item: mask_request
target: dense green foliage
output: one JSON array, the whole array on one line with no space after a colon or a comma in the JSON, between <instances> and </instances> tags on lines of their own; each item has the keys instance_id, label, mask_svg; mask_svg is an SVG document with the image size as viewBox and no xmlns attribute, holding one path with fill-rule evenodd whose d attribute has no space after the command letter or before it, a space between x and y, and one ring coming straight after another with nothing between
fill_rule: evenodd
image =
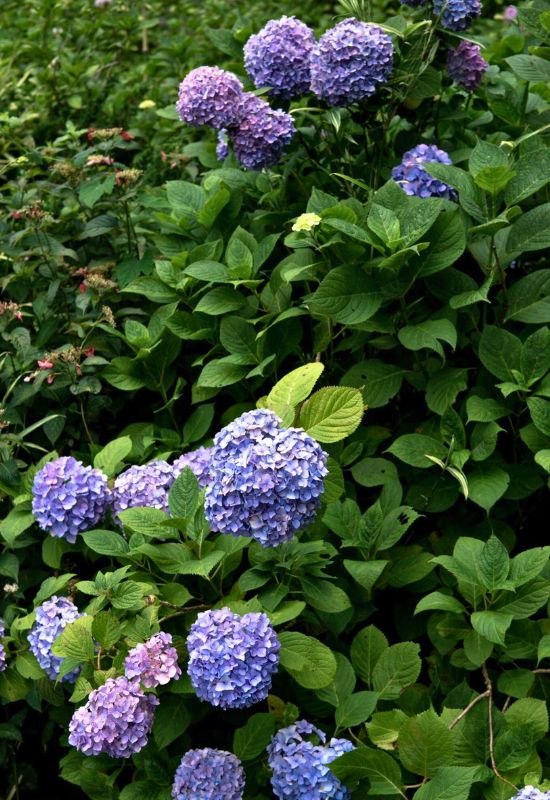
<instances>
[{"instance_id":1,"label":"dense green foliage","mask_svg":"<svg viewBox=\"0 0 550 800\"><path fill-rule=\"evenodd\" d=\"M491 67L472 95L452 84L446 73L447 50L459 41L423 10L358 0L243 3L201 2L94 3L44 0L3 1L0 50L4 73L0 119L1 287L0 608L9 667L0 676L0 787L10 799L33 797L47 780L51 795L106 800L169 800L174 770L187 748L206 744L235 752L246 766L248 800L272 798L264 750L275 730L302 717L359 745L332 765L356 798L404 797L413 800L508 800L525 783L549 786L550 576L545 516L550 460L550 4L538 0L520 7L518 21L503 20L503 8L490 3L465 38L481 43ZM171 490L170 516L152 508L125 511L124 535L110 522L70 544L40 532L31 510L31 486L38 468L58 455L72 455L114 477L129 465L178 455L208 442L225 423L257 405L274 409L287 425L302 425L329 452L329 474L318 520L293 542L272 549L207 530L198 484L187 471ZM214 133L184 127L173 110L179 82L190 69L206 62L233 70L245 81L241 47L268 19L295 12L319 34L343 15L384 22L394 41L397 62L389 84L365 104L329 110L311 95L290 105L298 131L281 164L268 172L245 171L231 155L222 165L216 159ZM198 609L216 607L269 612L282 642L281 665L268 703L246 711L220 712L198 702L186 676L162 689L151 743L129 762L82 755L67 747L67 726L75 705L121 668L128 649L160 628L173 634L185 672L185 638ZM26 643L34 607L53 594L68 594L94 621L65 629L55 652L84 667L73 691L46 678ZM428 172L458 190L458 201L408 196L390 177L405 151L421 142L435 143L452 155L453 165L430 165ZM320 218L310 230L291 230L304 212Z\"/></svg>"}]
</instances>

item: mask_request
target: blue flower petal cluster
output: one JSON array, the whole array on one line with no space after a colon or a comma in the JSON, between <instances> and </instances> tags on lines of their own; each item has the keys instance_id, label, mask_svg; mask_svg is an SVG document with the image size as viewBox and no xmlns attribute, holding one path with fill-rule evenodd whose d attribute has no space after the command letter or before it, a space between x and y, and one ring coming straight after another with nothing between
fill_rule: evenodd
<instances>
[{"instance_id":1,"label":"blue flower petal cluster","mask_svg":"<svg viewBox=\"0 0 550 800\"><path fill-rule=\"evenodd\" d=\"M223 161L227 158L229 154L228 137L226 129L222 129L218 131L217 138L216 154L218 161Z\"/></svg>"},{"instance_id":2,"label":"blue flower petal cluster","mask_svg":"<svg viewBox=\"0 0 550 800\"><path fill-rule=\"evenodd\" d=\"M317 96L334 106L345 106L373 95L380 86L387 82L393 67L393 45L390 36L377 26L351 18L342 21L323 35L311 53L311 87Z\"/></svg>"},{"instance_id":3,"label":"blue flower petal cluster","mask_svg":"<svg viewBox=\"0 0 550 800\"><path fill-rule=\"evenodd\" d=\"M4 645L0 642L0 672L2 672L6 669L7 665L6 658L6 653ZM4 636L5 632L5 628L4 623L2 619L0 619L0 639Z\"/></svg>"},{"instance_id":4,"label":"blue flower petal cluster","mask_svg":"<svg viewBox=\"0 0 550 800\"><path fill-rule=\"evenodd\" d=\"M32 510L40 528L54 536L75 543L78 533L92 529L103 517L111 497L106 477L100 470L84 465L72 457L61 457L46 464L35 476L32 489Z\"/></svg>"},{"instance_id":5,"label":"blue flower petal cluster","mask_svg":"<svg viewBox=\"0 0 550 800\"><path fill-rule=\"evenodd\" d=\"M220 431L215 437L210 470L210 478L206 491L205 513L212 530L237 536L249 536L260 542L263 546L272 547L292 539L295 533L313 522L323 493L327 456L318 443L300 428L283 428L279 417L269 410L259 409L244 414Z\"/></svg>"},{"instance_id":6,"label":"blue flower petal cluster","mask_svg":"<svg viewBox=\"0 0 550 800\"><path fill-rule=\"evenodd\" d=\"M530 785L524 787L521 791L512 798L512 800L550 800L550 791L544 792Z\"/></svg>"},{"instance_id":7,"label":"blue flower petal cluster","mask_svg":"<svg viewBox=\"0 0 550 800\"><path fill-rule=\"evenodd\" d=\"M423 198L434 197L445 198L451 200L456 199L456 193L454 189L429 174L421 165L428 163L452 164L452 160L448 154L434 145L420 144L405 153L401 163L392 169L392 177L403 189L409 195Z\"/></svg>"},{"instance_id":8,"label":"blue flower petal cluster","mask_svg":"<svg viewBox=\"0 0 550 800\"><path fill-rule=\"evenodd\" d=\"M183 757L177 769L172 789L172 799L177 800L242 800L245 781L243 768L239 759L233 754L226 751L209 748L189 750Z\"/></svg>"},{"instance_id":9,"label":"blue flower petal cluster","mask_svg":"<svg viewBox=\"0 0 550 800\"><path fill-rule=\"evenodd\" d=\"M481 13L481 4L480 0L433 0L433 10L435 14L441 18L441 23L444 28L457 32L466 30L471 24Z\"/></svg>"},{"instance_id":10,"label":"blue flower petal cluster","mask_svg":"<svg viewBox=\"0 0 550 800\"><path fill-rule=\"evenodd\" d=\"M103 753L116 758L127 758L141 750L146 744L152 727L155 707L159 701L154 695L144 693L137 681L130 681L124 676L109 679L101 686L91 692L85 705L75 710L69 725L69 743L86 755L96 755Z\"/></svg>"},{"instance_id":11,"label":"blue flower petal cluster","mask_svg":"<svg viewBox=\"0 0 550 800\"><path fill-rule=\"evenodd\" d=\"M269 87L271 96L287 99L297 98L310 90L310 69L309 56L315 44L315 38L312 30L305 24L294 17L283 16L280 20L270 20L261 31L249 38L244 48L244 65L257 88Z\"/></svg>"},{"instance_id":12,"label":"blue flower petal cluster","mask_svg":"<svg viewBox=\"0 0 550 800\"><path fill-rule=\"evenodd\" d=\"M53 654L51 648L53 643L68 624L86 614L81 614L76 606L70 599L63 597L58 597L54 595L36 608L36 616L35 621L28 635L28 639L31 651L46 674L53 680L57 680L63 659ZM60 680L70 683L74 683L80 671L80 667L63 676Z\"/></svg>"},{"instance_id":13,"label":"blue flower petal cluster","mask_svg":"<svg viewBox=\"0 0 550 800\"><path fill-rule=\"evenodd\" d=\"M326 744L326 735L304 719L292 725L277 732L268 747L268 762L272 772L271 782L275 796L281 800L344 800L348 800L351 796L348 790L332 773L327 765L344 753L356 749L349 740L333 738ZM306 737L317 736L322 744L315 744Z\"/></svg>"},{"instance_id":14,"label":"blue flower petal cluster","mask_svg":"<svg viewBox=\"0 0 550 800\"><path fill-rule=\"evenodd\" d=\"M130 650L125 660L125 674L127 678L132 679L136 678L145 688L152 688L169 683L173 679L178 679L181 675L181 669L178 664L178 655L176 650L172 645L172 637L169 633L159 632L151 637L144 643L139 644Z\"/></svg>"},{"instance_id":15,"label":"blue flower petal cluster","mask_svg":"<svg viewBox=\"0 0 550 800\"><path fill-rule=\"evenodd\" d=\"M243 103L244 112L239 125L235 130L230 130L230 136L237 159L246 168L258 170L275 165L280 160L284 149L291 141L296 129L292 116L280 110L275 110L263 99L251 94L247 94Z\"/></svg>"},{"instance_id":16,"label":"blue flower petal cluster","mask_svg":"<svg viewBox=\"0 0 550 800\"><path fill-rule=\"evenodd\" d=\"M448 54L448 73L454 82L469 91L473 91L477 88L489 66L487 62L481 55L481 48L477 45L466 40L462 40L457 47L450 50Z\"/></svg>"},{"instance_id":17,"label":"blue flower petal cluster","mask_svg":"<svg viewBox=\"0 0 550 800\"><path fill-rule=\"evenodd\" d=\"M179 88L179 96L176 106L180 118L188 124L196 127L207 125L216 128L225 128L239 123L241 114L241 105L243 97L243 85L234 74L216 67L203 66L193 70L184 78Z\"/></svg>"},{"instance_id":18,"label":"blue flower petal cluster","mask_svg":"<svg viewBox=\"0 0 550 800\"><path fill-rule=\"evenodd\" d=\"M202 489L208 483L212 448L200 447L192 452L183 454L174 461L172 467L174 475L177 478L186 467L190 468L196 477Z\"/></svg>"},{"instance_id":19,"label":"blue flower petal cluster","mask_svg":"<svg viewBox=\"0 0 550 800\"><path fill-rule=\"evenodd\" d=\"M280 642L267 616L263 613L252 612L241 616L232 612L228 607L199 613L195 622L192 626L187 641L189 655L188 674L199 698L223 709L248 707L266 699L279 663Z\"/></svg>"},{"instance_id":20,"label":"blue flower petal cluster","mask_svg":"<svg viewBox=\"0 0 550 800\"><path fill-rule=\"evenodd\" d=\"M117 522L121 524L118 514L123 510L136 507L151 507L160 509L168 512L168 494L175 477L173 469L166 461L158 460L140 466L132 466L123 472L116 478L113 489L113 497L112 502L113 516Z\"/></svg>"}]
</instances>

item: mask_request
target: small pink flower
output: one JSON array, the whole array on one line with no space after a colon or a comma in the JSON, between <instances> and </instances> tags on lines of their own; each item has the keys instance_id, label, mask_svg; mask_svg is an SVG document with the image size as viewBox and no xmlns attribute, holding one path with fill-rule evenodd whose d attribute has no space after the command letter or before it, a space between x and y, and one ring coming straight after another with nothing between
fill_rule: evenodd
<instances>
[{"instance_id":1,"label":"small pink flower","mask_svg":"<svg viewBox=\"0 0 550 800\"><path fill-rule=\"evenodd\" d=\"M49 369L53 368L53 364L51 361L45 360L38 360L37 363L40 369Z\"/></svg>"},{"instance_id":2,"label":"small pink flower","mask_svg":"<svg viewBox=\"0 0 550 800\"><path fill-rule=\"evenodd\" d=\"M517 7L513 5L508 5L504 10L503 15L505 20L510 21L514 20L518 16L518 11Z\"/></svg>"},{"instance_id":3,"label":"small pink flower","mask_svg":"<svg viewBox=\"0 0 550 800\"><path fill-rule=\"evenodd\" d=\"M50 386L55 380L55 375L52 374L47 377L47 382Z\"/></svg>"},{"instance_id":4,"label":"small pink flower","mask_svg":"<svg viewBox=\"0 0 550 800\"><path fill-rule=\"evenodd\" d=\"M19 311L14 313L14 316L17 320L21 321L23 320L23 316L21 312Z\"/></svg>"},{"instance_id":5,"label":"small pink flower","mask_svg":"<svg viewBox=\"0 0 550 800\"><path fill-rule=\"evenodd\" d=\"M91 346L84 350L84 354L87 358L89 357L93 357L95 353L95 348L92 346Z\"/></svg>"}]
</instances>

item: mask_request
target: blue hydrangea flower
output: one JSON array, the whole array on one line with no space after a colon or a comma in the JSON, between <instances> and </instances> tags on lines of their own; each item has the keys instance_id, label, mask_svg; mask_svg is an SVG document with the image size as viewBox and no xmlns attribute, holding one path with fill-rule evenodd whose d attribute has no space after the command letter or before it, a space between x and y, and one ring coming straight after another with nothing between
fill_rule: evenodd
<instances>
[{"instance_id":1,"label":"blue hydrangea flower","mask_svg":"<svg viewBox=\"0 0 550 800\"><path fill-rule=\"evenodd\" d=\"M456 199L456 193L454 189L429 174L421 165L427 163L433 163L452 164L452 160L446 152L433 145L420 144L405 153L401 163L392 169L392 177L403 189L409 195L423 198L432 197L439 197L451 200Z\"/></svg>"},{"instance_id":2,"label":"blue hydrangea flower","mask_svg":"<svg viewBox=\"0 0 550 800\"><path fill-rule=\"evenodd\" d=\"M112 502L113 517L121 525L118 515L123 510L136 507L151 507L160 509L168 512L168 494L175 477L173 469L166 461L158 460L140 466L132 466L117 477L114 484Z\"/></svg>"},{"instance_id":3,"label":"blue hydrangea flower","mask_svg":"<svg viewBox=\"0 0 550 800\"><path fill-rule=\"evenodd\" d=\"M226 751L209 748L189 750L183 757L177 769L172 789L172 799L177 800L242 800L245 781L243 768L239 759L233 754Z\"/></svg>"},{"instance_id":4,"label":"blue hydrangea flower","mask_svg":"<svg viewBox=\"0 0 550 800\"><path fill-rule=\"evenodd\" d=\"M4 645L0 641L0 672L2 672L6 669L7 665L6 658L6 653ZM2 619L0 619L0 639L4 636L5 632L5 628L4 623Z\"/></svg>"},{"instance_id":5,"label":"blue hydrangea flower","mask_svg":"<svg viewBox=\"0 0 550 800\"><path fill-rule=\"evenodd\" d=\"M111 498L106 476L99 470L84 465L72 457L62 457L48 463L35 475L32 491L33 496L32 509L40 528L53 536L66 539L69 543L75 543L78 533L92 529L103 517Z\"/></svg>"},{"instance_id":6,"label":"blue hydrangea flower","mask_svg":"<svg viewBox=\"0 0 550 800\"><path fill-rule=\"evenodd\" d=\"M351 796L348 790L332 773L327 765L344 753L356 749L349 740L333 738L326 744L326 735L304 719L294 724L277 732L267 749L269 765L272 771L271 782L275 796L281 800L348 800ZM307 737L317 736L322 744L313 744Z\"/></svg>"},{"instance_id":7,"label":"blue hydrangea flower","mask_svg":"<svg viewBox=\"0 0 550 800\"><path fill-rule=\"evenodd\" d=\"M172 467L175 478L179 476L185 467L189 467L196 477L202 489L207 485L209 477L210 462L213 448L201 447L193 451L182 455L175 460Z\"/></svg>"},{"instance_id":8,"label":"blue hydrangea flower","mask_svg":"<svg viewBox=\"0 0 550 800\"><path fill-rule=\"evenodd\" d=\"M481 11L481 4L480 0L433 0L433 9L434 13L441 18L441 23L444 28L454 31L464 31L470 26L474 19L480 15Z\"/></svg>"},{"instance_id":9,"label":"blue hydrangea flower","mask_svg":"<svg viewBox=\"0 0 550 800\"><path fill-rule=\"evenodd\" d=\"M280 645L278 638L266 615L262 613L251 612L241 616L232 612L227 607L199 613L195 622L192 626L187 641L189 655L188 674L199 698L223 709L248 707L266 699L270 689L273 675L278 669Z\"/></svg>"},{"instance_id":10,"label":"blue hydrangea flower","mask_svg":"<svg viewBox=\"0 0 550 800\"><path fill-rule=\"evenodd\" d=\"M315 44L315 38L312 30L305 24L294 17L283 16L280 20L270 20L259 33L250 37L244 48L244 62L245 68L257 88L270 87L270 94L275 97L290 99L301 96L310 90L310 69L309 56Z\"/></svg>"},{"instance_id":11,"label":"blue hydrangea flower","mask_svg":"<svg viewBox=\"0 0 550 800\"><path fill-rule=\"evenodd\" d=\"M116 758L128 758L139 751L146 745L153 723L154 709L159 701L153 694L144 694L137 681L130 681L124 676L109 679L101 686L91 692L85 705L75 710L69 725L69 743L85 755L96 755L103 753Z\"/></svg>"},{"instance_id":12,"label":"blue hydrangea flower","mask_svg":"<svg viewBox=\"0 0 550 800\"><path fill-rule=\"evenodd\" d=\"M280 110L273 110L265 100L248 93L244 97L241 120L236 128L230 129L230 136L237 159L246 168L258 170L275 165L280 160L284 149L291 141L296 129L292 116Z\"/></svg>"},{"instance_id":13,"label":"blue hydrangea flower","mask_svg":"<svg viewBox=\"0 0 550 800\"><path fill-rule=\"evenodd\" d=\"M223 161L227 158L229 154L228 140L227 129L223 129L218 132L217 137L216 156L219 161Z\"/></svg>"},{"instance_id":14,"label":"blue hydrangea flower","mask_svg":"<svg viewBox=\"0 0 550 800\"><path fill-rule=\"evenodd\" d=\"M305 528L314 520L324 488L327 455L316 441L300 428L283 428L280 419L272 411L260 409L243 414L219 432L215 437L210 470L210 479L206 490L205 513L212 530L237 536L250 536L268 548L291 540L297 531Z\"/></svg>"},{"instance_id":15,"label":"blue hydrangea flower","mask_svg":"<svg viewBox=\"0 0 550 800\"><path fill-rule=\"evenodd\" d=\"M63 659L53 654L51 650L52 645L67 625L85 614L81 614L76 606L70 599L63 597L58 597L54 595L36 608L36 617L35 622L28 635L28 639L31 651L46 674L53 680L57 680ZM63 676L60 680L70 683L74 683L80 671L80 667Z\"/></svg>"},{"instance_id":16,"label":"blue hydrangea flower","mask_svg":"<svg viewBox=\"0 0 550 800\"><path fill-rule=\"evenodd\" d=\"M169 633L159 632L144 643L139 644L130 650L125 660L125 676L130 679L137 678L145 688L152 688L169 683L173 679L178 679L181 675L181 670L178 664L178 657L176 649L172 645L172 637Z\"/></svg>"},{"instance_id":17,"label":"blue hydrangea flower","mask_svg":"<svg viewBox=\"0 0 550 800\"><path fill-rule=\"evenodd\" d=\"M523 788L518 794L516 794L512 800L550 800L550 791L544 792L530 785Z\"/></svg>"},{"instance_id":18,"label":"blue hydrangea flower","mask_svg":"<svg viewBox=\"0 0 550 800\"><path fill-rule=\"evenodd\" d=\"M477 88L489 66L487 62L481 55L481 48L477 45L468 41L462 40L457 47L450 50L448 54L448 73L454 82L469 91L473 91Z\"/></svg>"},{"instance_id":19,"label":"blue hydrangea flower","mask_svg":"<svg viewBox=\"0 0 550 800\"><path fill-rule=\"evenodd\" d=\"M216 67L203 66L193 70L184 78L179 88L179 96L176 106L177 111L181 119L188 124L197 127L206 125L216 128L225 128L238 123L241 116L241 107L243 96L243 85L234 74Z\"/></svg>"},{"instance_id":20,"label":"blue hydrangea flower","mask_svg":"<svg viewBox=\"0 0 550 800\"><path fill-rule=\"evenodd\" d=\"M311 87L315 94L332 106L345 106L373 95L380 86L387 82L393 67L393 45L390 36L377 26L350 18L339 23L323 35L311 52Z\"/></svg>"}]
</instances>

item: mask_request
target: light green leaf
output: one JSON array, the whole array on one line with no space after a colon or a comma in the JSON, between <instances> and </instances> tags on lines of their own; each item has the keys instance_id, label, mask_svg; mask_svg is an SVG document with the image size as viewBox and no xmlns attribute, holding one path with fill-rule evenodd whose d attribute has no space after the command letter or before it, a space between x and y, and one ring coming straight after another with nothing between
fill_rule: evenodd
<instances>
[{"instance_id":1,"label":"light green leaf","mask_svg":"<svg viewBox=\"0 0 550 800\"><path fill-rule=\"evenodd\" d=\"M128 553L129 548L125 539L119 534L109 530L93 530L81 534L85 543L92 551L103 555L112 556L121 556Z\"/></svg>"},{"instance_id":2,"label":"light green leaf","mask_svg":"<svg viewBox=\"0 0 550 800\"><path fill-rule=\"evenodd\" d=\"M443 341L450 345L453 350L456 346L457 336L456 328L450 320L442 319L437 320L428 320L417 325L406 326L398 331L398 338L402 345L409 350L416 351L423 349L435 350L443 359L445 353L439 341Z\"/></svg>"},{"instance_id":3,"label":"light green leaf","mask_svg":"<svg viewBox=\"0 0 550 800\"><path fill-rule=\"evenodd\" d=\"M266 398L264 407L269 408L280 415L286 413L286 409L291 409L292 419L288 419L288 425L292 423L294 415L292 410L307 398L311 393L316 383L324 370L324 365L319 362L314 362L303 365L292 371L279 380L271 390Z\"/></svg>"},{"instance_id":4,"label":"light green leaf","mask_svg":"<svg viewBox=\"0 0 550 800\"><path fill-rule=\"evenodd\" d=\"M362 396L359 390L346 387L325 387L314 394L302 405L300 416L300 425L314 438L323 443L337 442L353 433L360 424L363 414L363 403Z\"/></svg>"},{"instance_id":5,"label":"light green leaf","mask_svg":"<svg viewBox=\"0 0 550 800\"><path fill-rule=\"evenodd\" d=\"M510 482L510 476L501 468L491 464L484 464L477 465L467 476L469 488L469 496L472 501L488 512L504 494Z\"/></svg>"},{"instance_id":6,"label":"light green leaf","mask_svg":"<svg viewBox=\"0 0 550 800\"><path fill-rule=\"evenodd\" d=\"M341 728L353 727L364 722L370 717L376 706L378 695L376 692L366 691L362 691L351 695L342 700L336 709L335 716L336 725Z\"/></svg>"},{"instance_id":7,"label":"light green leaf","mask_svg":"<svg viewBox=\"0 0 550 800\"><path fill-rule=\"evenodd\" d=\"M504 645L506 633L513 619L513 615L495 611L489 610L485 611L474 612L471 616L471 622L474 629L476 631L487 640L495 644Z\"/></svg>"},{"instance_id":8,"label":"light green leaf","mask_svg":"<svg viewBox=\"0 0 550 800\"><path fill-rule=\"evenodd\" d=\"M320 689L329 685L333 680L336 674L337 664L333 653L328 647L316 639L297 632L283 631L279 636L281 644L280 663L293 678L303 687L309 689Z\"/></svg>"},{"instance_id":9,"label":"light green leaf","mask_svg":"<svg viewBox=\"0 0 550 800\"><path fill-rule=\"evenodd\" d=\"M412 466L426 469L433 466L433 462L426 456L434 456L444 461L447 456L447 448L439 441L431 437L420 434L406 434L399 437L392 444L387 451L402 461Z\"/></svg>"},{"instance_id":10,"label":"light green leaf","mask_svg":"<svg viewBox=\"0 0 550 800\"><path fill-rule=\"evenodd\" d=\"M416 614L423 611L434 610L446 611L459 614L467 612L466 608L459 600L452 596L438 591L434 591L422 598L417 605L414 613Z\"/></svg>"},{"instance_id":11,"label":"light green leaf","mask_svg":"<svg viewBox=\"0 0 550 800\"><path fill-rule=\"evenodd\" d=\"M454 756L453 737L446 724L440 720L433 710L429 710L409 719L401 728L398 739L398 749L401 761L406 768L415 774L427 777L433 776L438 768L452 765Z\"/></svg>"}]
</instances>

